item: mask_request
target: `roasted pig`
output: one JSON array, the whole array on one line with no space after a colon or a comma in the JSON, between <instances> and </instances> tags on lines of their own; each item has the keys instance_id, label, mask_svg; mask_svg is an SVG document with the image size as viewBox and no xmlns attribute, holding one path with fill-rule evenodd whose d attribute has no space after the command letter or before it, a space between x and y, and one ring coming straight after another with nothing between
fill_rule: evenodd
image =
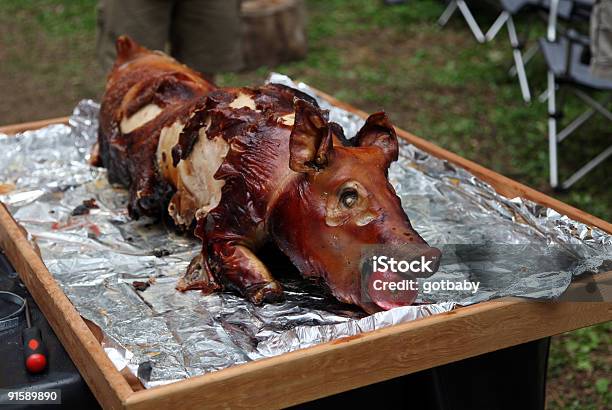
<instances>
[{"instance_id":1,"label":"roasted pig","mask_svg":"<svg viewBox=\"0 0 612 410\"><path fill-rule=\"evenodd\" d=\"M287 255L303 276L320 279L339 301L358 305L369 312L411 303L414 298L399 302L390 295L372 290L371 284L363 282L361 271L361 247L373 244L422 244L421 254L437 266L440 251L428 246L411 225L387 176L388 166L398 158L398 141L393 127L384 112L372 114L355 137L348 140L339 125L328 120L328 115L310 96L286 86L270 84L255 88L218 88L194 71L162 53L145 49L125 36L117 40L117 60L109 76L101 107L99 137L93 158L106 169L111 182L125 185L131 193L128 208L131 217L169 215L179 229L189 230L202 240L202 251L192 262L177 286L180 290L199 289L210 292L220 289L236 290L255 303L272 302L283 296L282 286L255 254L265 241L273 243ZM398 275L386 276L389 280L399 280Z\"/></svg>"}]
</instances>

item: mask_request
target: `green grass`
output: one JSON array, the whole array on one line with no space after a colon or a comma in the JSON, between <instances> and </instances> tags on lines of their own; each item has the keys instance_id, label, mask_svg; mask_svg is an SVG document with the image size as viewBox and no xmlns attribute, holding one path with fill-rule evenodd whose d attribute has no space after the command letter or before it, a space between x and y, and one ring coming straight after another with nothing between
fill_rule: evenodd
<instances>
[{"instance_id":1,"label":"green grass","mask_svg":"<svg viewBox=\"0 0 612 410\"><path fill-rule=\"evenodd\" d=\"M576 185L571 191L561 194L550 192L547 185L548 172L546 106L537 102L527 105L523 103L517 81L506 74L512 60L509 44L503 30L494 42L484 45L476 43L463 20L455 15L447 27L441 29L434 23L444 8L442 2L434 0L411 0L404 6L384 7L381 0L309 0L308 51L307 59L274 67L264 67L253 72L221 75L220 85L243 85L260 83L270 70L283 72L368 111L385 109L398 126L517 180L547 192L568 203L607 220L612 220L612 171L609 160ZM0 7L0 124L63 115L69 112L80 98L100 98L105 78L95 61L95 0L2 0ZM610 324L587 328L552 339L549 375L549 408L589 409L610 407ZM561 174L566 176L611 143L610 124L598 118L561 144ZM540 58L527 67L533 93L537 95L545 89L545 69ZM543 32L542 24L518 20L519 32L532 28L532 39ZM582 104L569 98L566 113L568 118L580 112ZM485 8L477 13L486 27L496 15Z\"/></svg>"},{"instance_id":2,"label":"green grass","mask_svg":"<svg viewBox=\"0 0 612 410\"><path fill-rule=\"evenodd\" d=\"M36 30L25 30L30 32L39 31L44 32L44 36L63 37L94 33L95 29L95 13L92 12L95 3L90 0L73 0L67 1L45 0L3 0L1 7L2 17L10 18L14 24L19 25L29 26L33 24L37 26Z\"/></svg>"},{"instance_id":3,"label":"green grass","mask_svg":"<svg viewBox=\"0 0 612 410\"><path fill-rule=\"evenodd\" d=\"M603 409L612 407L612 390L610 385L612 372L612 323L609 323L582 329L553 339L550 352L548 381L549 385L549 391L553 389L553 394L549 394L549 409L581 409Z\"/></svg>"}]
</instances>

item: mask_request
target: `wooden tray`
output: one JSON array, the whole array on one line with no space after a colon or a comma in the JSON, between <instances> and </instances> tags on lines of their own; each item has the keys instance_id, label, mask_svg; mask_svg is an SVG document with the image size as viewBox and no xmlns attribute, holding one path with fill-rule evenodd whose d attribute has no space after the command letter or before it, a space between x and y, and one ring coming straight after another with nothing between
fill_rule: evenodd
<instances>
[{"instance_id":1,"label":"wooden tray","mask_svg":"<svg viewBox=\"0 0 612 410\"><path fill-rule=\"evenodd\" d=\"M4 206L0 206L0 245L28 288L101 405L106 408L140 409L181 407L232 408L278 408L297 404L396 377L594 324L612 320L612 302L540 302L511 298L486 302L430 317L323 344L278 356L247 363L164 386L135 391L115 368L84 321L62 291L47 269L25 231L18 225ZM425 151L463 167L491 185L500 193L509 197L522 197L554 209L576 220L612 233L611 224L552 198L404 131L397 129L399 136ZM66 117L0 128L1 133L13 133L68 121ZM362 117L366 114L321 92L329 101ZM609 284L612 279L612 271L595 276L595 282ZM575 292L587 285L580 281L571 285ZM603 291L610 291L609 287L602 286Z\"/></svg>"}]
</instances>

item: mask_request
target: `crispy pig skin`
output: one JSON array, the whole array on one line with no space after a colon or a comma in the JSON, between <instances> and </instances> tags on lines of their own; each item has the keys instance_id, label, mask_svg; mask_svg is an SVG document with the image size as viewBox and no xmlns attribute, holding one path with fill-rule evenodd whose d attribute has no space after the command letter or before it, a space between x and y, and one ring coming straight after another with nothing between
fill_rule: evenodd
<instances>
[{"instance_id":1,"label":"crispy pig skin","mask_svg":"<svg viewBox=\"0 0 612 410\"><path fill-rule=\"evenodd\" d=\"M101 107L98 143L101 165L108 169L109 181L127 186L130 190L129 213L134 219L142 215L159 216L163 210L163 205L173 190L168 183L160 178L157 171L156 154L161 129L173 122L178 118L187 119L199 99L216 87L196 72L161 53L152 52L141 47L126 37L120 37L117 42L117 59L108 79ZM164 109L155 119L127 134L121 133L120 124L123 117L130 116L151 102Z\"/></svg>"},{"instance_id":2,"label":"crispy pig skin","mask_svg":"<svg viewBox=\"0 0 612 410\"><path fill-rule=\"evenodd\" d=\"M162 53L147 50L125 36L117 40L117 60L109 77L101 108L98 142L91 160L107 168L109 181L129 187L129 213L134 219L142 215L157 217L170 216L178 228L192 232L202 240L202 250L176 284L179 290L199 289L206 293L221 289L237 291L256 304L279 300L283 295L282 287L254 253L268 240L287 255L303 276L322 281L339 301L358 305L370 312L398 305L379 292L364 296L367 283L361 284L361 246L375 244L417 244L425 247L424 255L438 263L441 252L428 246L411 225L387 176L388 165L398 158L398 144L396 134L387 116L381 112L371 115L355 138L347 141L340 126L328 120L328 113L320 108L312 97L284 85L270 84L255 88L218 88L199 74Z\"/></svg>"}]
</instances>

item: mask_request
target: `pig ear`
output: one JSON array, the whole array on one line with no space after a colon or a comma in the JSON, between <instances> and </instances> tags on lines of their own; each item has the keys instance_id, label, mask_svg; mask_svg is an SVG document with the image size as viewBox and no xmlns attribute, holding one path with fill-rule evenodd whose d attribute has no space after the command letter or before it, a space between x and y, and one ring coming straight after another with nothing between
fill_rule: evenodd
<instances>
[{"instance_id":1,"label":"pig ear","mask_svg":"<svg viewBox=\"0 0 612 410\"><path fill-rule=\"evenodd\" d=\"M296 172L305 172L312 173L318 171L326 166L329 154L332 148L332 131L327 121L327 112L322 110L310 103L304 100L296 98L294 102L295 112L295 119L290 138L290 154L289 165L292 170Z\"/></svg>"},{"instance_id":2,"label":"pig ear","mask_svg":"<svg viewBox=\"0 0 612 410\"><path fill-rule=\"evenodd\" d=\"M388 164L398 159L399 148L396 133L390 121L384 112L380 112L370 115L367 119L364 125L355 137L357 146L376 146L382 150Z\"/></svg>"}]
</instances>

